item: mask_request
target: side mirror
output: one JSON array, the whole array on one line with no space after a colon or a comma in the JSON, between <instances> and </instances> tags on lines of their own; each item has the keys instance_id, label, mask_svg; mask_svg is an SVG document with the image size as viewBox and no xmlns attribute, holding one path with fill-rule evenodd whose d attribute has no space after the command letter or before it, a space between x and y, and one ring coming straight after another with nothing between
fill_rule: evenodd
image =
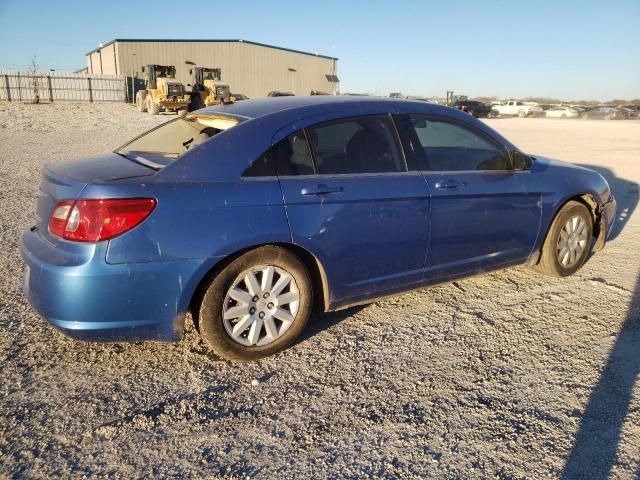
<instances>
[{"instance_id":1,"label":"side mirror","mask_svg":"<svg viewBox=\"0 0 640 480\"><path fill-rule=\"evenodd\" d=\"M530 157L521 152L517 151L512 151L511 156L514 170L519 171L526 170L530 168L532 163Z\"/></svg>"}]
</instances>

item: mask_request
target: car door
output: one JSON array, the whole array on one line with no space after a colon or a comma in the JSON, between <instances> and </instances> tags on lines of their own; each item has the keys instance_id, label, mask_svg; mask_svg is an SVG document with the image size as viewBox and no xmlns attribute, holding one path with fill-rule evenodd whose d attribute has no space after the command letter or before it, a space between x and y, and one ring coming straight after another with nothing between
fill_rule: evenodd
<instances>
[{"instance_id":1,"label":"car door","mask_svg":"<svg viewBox=\"0 0 640 480\"><path fill-rule=\"evenodd\" d=\"M420 172L408 172L393 121L389 115L368 115L322 123L297 132L280 142L277 166L293 242L313 253L323 266L329 287L331 305L336 306L403 289L421 283L428 243L429 199L428 188Z\"/></svg>"},{"instance_id":2,"label":"car door","mask_svg":"<svg viewBox=\"0 0 640 480\"><path fill-rule=\"evenodd\" d=\"M463 122L441 117L419 116L405 116L418 159L417 163L425 178L431 192L430 241L425 277L427 282L522 262L530 255L538 234L541 211L540 194L530 189L530 172L526 170L514 170L509 156L504 148L485 133Z\"/></svg>"}]
</instances>

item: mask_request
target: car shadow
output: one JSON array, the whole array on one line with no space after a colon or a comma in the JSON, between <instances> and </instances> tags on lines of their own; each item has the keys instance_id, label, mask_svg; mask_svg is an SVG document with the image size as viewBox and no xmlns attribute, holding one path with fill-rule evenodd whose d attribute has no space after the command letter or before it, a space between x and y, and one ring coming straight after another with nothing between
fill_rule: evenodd
<instances>
[{"instance_id":1,"label":"car shadow","mask_svg":"<svg viewBox=\"0 0 640 480\"><path fill-rule=\"evenodd\" d=\"M324 313L318 308L312 315L307 325L296 341L296 344L304 342L322 331L327 330L348 318L352 317L365 308L368 305L360 305L333 312Z\"/></svg>"},{"instance_id":2,"label":"car shadow","mask_svg":"<svg viewBox=\"0 0 640 480\"><path fill-rule=\"evenodd\" d=\"M609 477L617 459L617 452L625 419L632 399L634 386L640 372L640 275L639 275L626 318L618 334L599 379L592 392L580 423L571 452L568 457L561 476L563 480L588 478L605 479Z\"/></svg>"},{"instance_id":3,"label":"car shadow","mask_svg":"<svg viewBox=\"0 0 640 480\"><path fill-rule=\"evenodd\" d=\"M591 169L601 174L606 179L617 202L617 207L616 218L612 226L612 229L609 235L609 241L616 239L623 230L628 220L636 208L639 201L639 185L631 180L616 177L613 171L607 168L593 165L579 164L579 166Z\"/></svg>"}]
</instances>

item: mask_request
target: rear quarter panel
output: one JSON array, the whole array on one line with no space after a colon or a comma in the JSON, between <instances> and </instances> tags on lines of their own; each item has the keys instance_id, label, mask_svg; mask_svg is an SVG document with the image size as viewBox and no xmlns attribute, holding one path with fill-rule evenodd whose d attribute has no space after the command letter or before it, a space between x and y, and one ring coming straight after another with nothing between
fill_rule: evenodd
<instances>
[{"instance_id":1,"label":"rear quarter panel","mask_svg":"<svg viewBox=\"0 0 640 480\"><path fill-rule=\"evenodd\" d=\"M177 312L185 312L197 288L207 274L229 255L253 246L269 243L286 243L290 241L290 235L284 211L280 189L277 181L195 182L167 182L154 180L148 183L139 184L99 186L91 185L82 193L88 197L155 197L158 202L157 207L145 221L132 230L109 241L106 253L106 262L113 265L124 264L132 266L158 264L166 273L165 280L176 277L179 286L177 299L170 298L166 301L176 302ZM190 267L190 274L180 273L179 268L187 262Z\"/></svg>"},{"instance_id":2,"label":"rear quarter panel","mask_svg":"<svg viewBox=\"0 0 640 480\"><path fill-rule=\"evenodd\" d=\"M228 255L249 246L273 242L288 242L290 238L280 188L276 179L240 180L233 182L153 182L135 185L88 186L82 196L107 198L121 196L152 197L158 199L157 207L145 221L134 229L110 241L106 259L109 264L162 261L192 258L203 258Z\"/></svg>"}]
</instances>

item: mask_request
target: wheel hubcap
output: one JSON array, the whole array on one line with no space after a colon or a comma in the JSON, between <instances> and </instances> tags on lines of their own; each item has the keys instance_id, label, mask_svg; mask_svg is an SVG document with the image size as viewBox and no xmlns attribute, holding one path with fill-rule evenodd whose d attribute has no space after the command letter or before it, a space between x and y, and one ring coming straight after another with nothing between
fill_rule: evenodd
<instances>
[{"instance_id":1,"label":"wheel hubcap","mask_svg":"<svg viewBox=\"0 0 640 480\"><path fill-rule=\"evenodd\" d=\"M293 276L283 269L273 266L257 266L243 272L236 278L227 292L223 306L223 321L226 331L233 340L244 346L262 346L271 343L284 334L292 324L298 311L300 297L298 287Z\"/></svg>"},{"instance_id":2,"label":"wheel hubcap","mask_svg":"<svg viewBox=\"0 0 640 480\"><path fill-rule=\"evenodd\" d=\"M563 267L568 268L575 266L582 256L587 246L588 240L587 236L588 232L587 226L585 220L580 216L577 215L570 218L566 223L560 233L557 246L557 257L559 262Z\"/></svg>"}]
</instances>

